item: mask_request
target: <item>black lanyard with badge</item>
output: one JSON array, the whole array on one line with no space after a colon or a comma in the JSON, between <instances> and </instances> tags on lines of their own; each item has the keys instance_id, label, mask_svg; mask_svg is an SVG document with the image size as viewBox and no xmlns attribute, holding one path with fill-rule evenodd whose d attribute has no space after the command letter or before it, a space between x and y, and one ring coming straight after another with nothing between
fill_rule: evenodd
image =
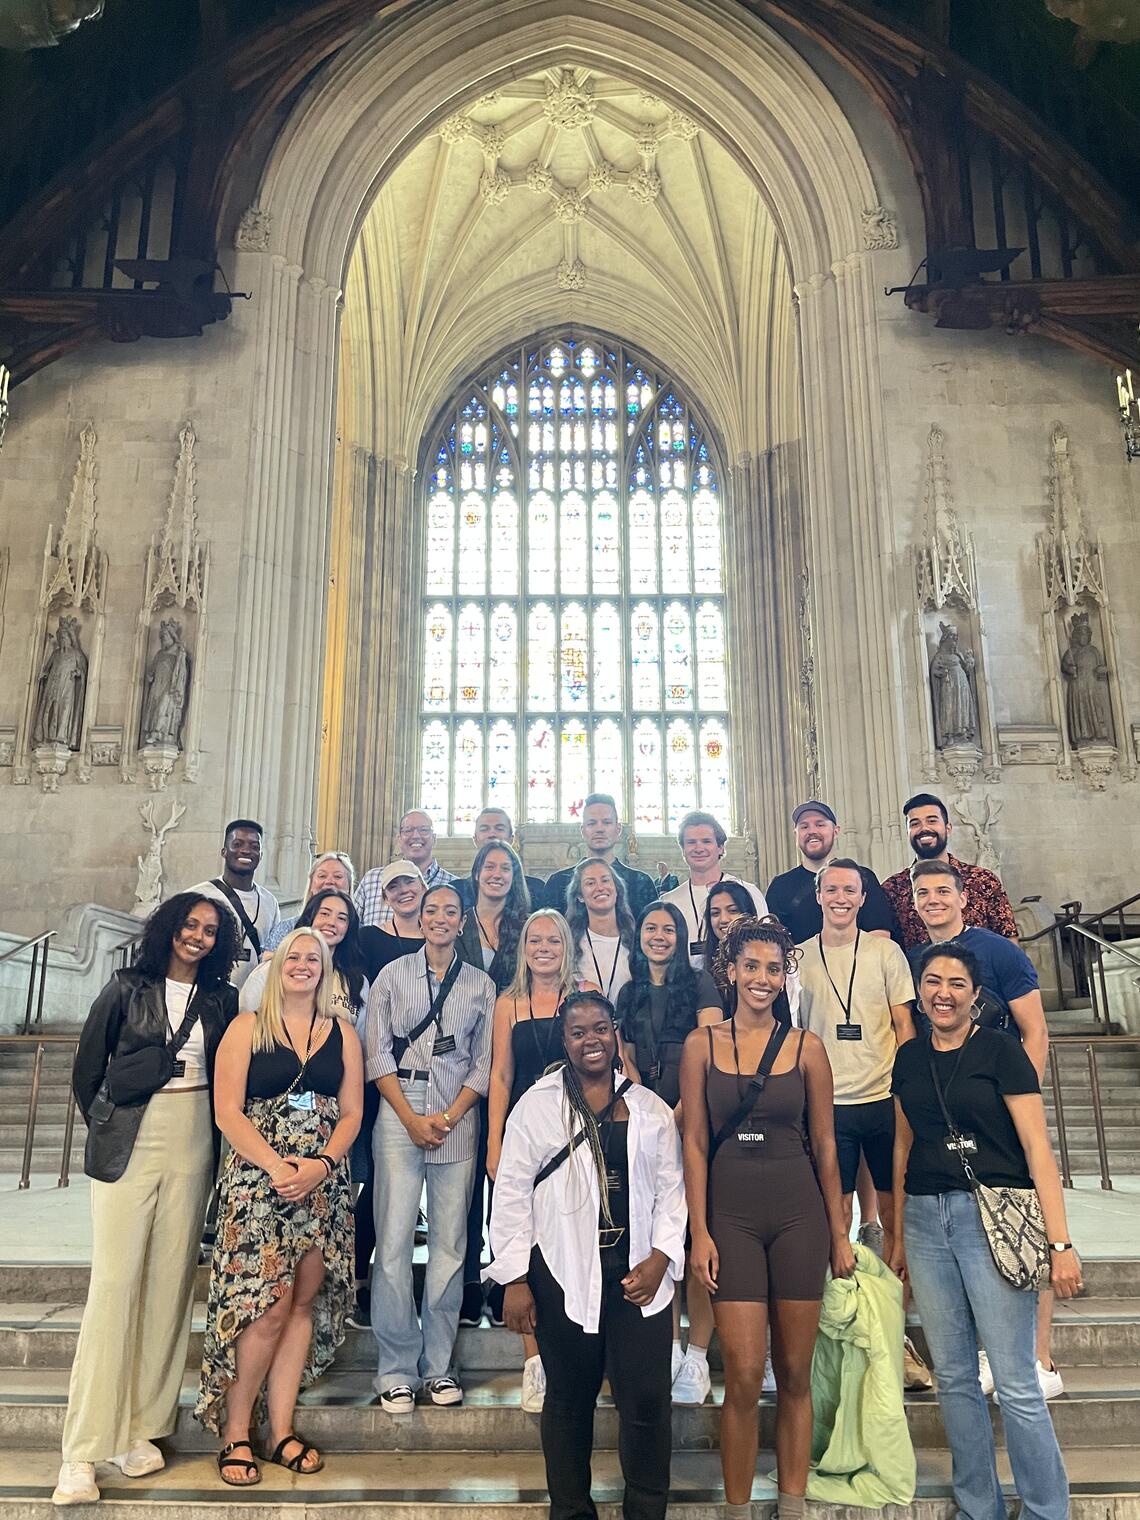
<instances>
[{"instance_id":1,"label":"black lanyard with badge","mask_svg":"<svg viewBox=\"0 0 1140 1520\"><path fill-rule=\"evenodd\" d=\"M287 1108L293 1112L312 1112L315 1107L315 1094L310 1090L299 1090L299 1085L303 1080L305 1072L312 1050L312 1044L318 1015L315 1007L312 1013L306 1042L304 1059L299 1055L293 1042L287 1026L283 1026L286 1039L299 1064L298 1074L284 1094Z\"/></svg>"},{"instance_id":2,"label":"black lanyard with badge","mask_svg":"<svg viewBox=\"0 0 1140 1520\"><path fill-rule=\"evenodd\" d=\"M841 995L828 967L822 943L822 935L817 936L819 953L823 968L834 993L844 1012L844 1022L836 1025L836 1038L841 1041L862 1041L862 1025L851 1021L851 1013L861 931L857 928L853 951L852 964L846 998Z\"/></svg>"},{"instance_id":3,"label":"black lanyard with badge","mask_svg":"<svg viewBox=\"0 0 1140 1520\"><path fill-rule=\"evenodd\" d=\"M933 1041L928 1039L928 1058L934 1090L938 1099L947 1131L943 1140L945 1150L960 1161L971 1187L976 1186L976 1179L966 1157L977 1154L978 1146L975 1136L960 1129L955 1122L949 1110L948 1097L954 1081L958 1074L964 1052L974 1032L973 1027L958 1050L954 1064L944 1088L940 1080L934 1058Z\"/></svg>"},{"instance_id":4,"label":"black lanyard with badge","mask_svg":"<svg viewBox=\"0 0 1140 1520\"><path fill-rule=\"evenodd\" d=\"M611 966L610 975L605 988L605 995L608 1001L612 1001L611 990L616 973L622 947L620 933L614 952L614 958ZM587 925L586 936L597 975L597 984L601 989L602 983L602 974L590 931Z\"/></svg>"},{"instance_id":5,"label":"black lanyard with badge","mask_svg":"<svg viewBox=\"0 0 1140 1520\"><path fill-rule=\"evenodd\" d=\"M458 955L454 955L452 962L433 998L431 988L431 975L425 947L424 955L425 969L425 980L428 989L429 1007L426 1015L404 1036L394 1036L392 1043L393 1056L398 1068L403 1061L407 1051L426 1031L434 1023L437 1027L432 1052L432 1056L453 1053L457 1047L454 1035L443 1035L440 1027L445 1001L459 976L462 964Z\"/></svg>"},{"instance_id":6,"label":"black lanyard with badge","mask_svg":"<svg viewBox=\"0 0 1140 1520\"><path fill-rule=\"evenodd\" d=\"M697 910L691 877L690 875L687 884L693 916L694 931L699 934L704 915ZM704 957L704 944L699 938L690 941L689 952L690 957ZM706 905L713 886L718 886L725 880L723 872L716 882L711 884L706 889Z\"/></svg>"}]
</instances>

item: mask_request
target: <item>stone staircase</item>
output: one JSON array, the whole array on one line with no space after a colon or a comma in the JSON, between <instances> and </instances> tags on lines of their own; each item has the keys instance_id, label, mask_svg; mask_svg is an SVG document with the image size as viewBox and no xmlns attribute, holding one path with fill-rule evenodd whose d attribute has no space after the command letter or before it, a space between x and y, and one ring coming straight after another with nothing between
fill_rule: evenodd
<instances>
[{"instance_id":1,"label":"stone staircase","mask_svg":"<svg viewBox=\"0 0 1140 1520\"><path fill-rule=\"evenodd\" d=\"M460 1331L457 1355L467 1399L462 1409L421 1408L409 1416L392 1418L370 1403L374 1349L370 1332L351 1330L329 1375L304 1395L297 1426L327 1454L324 1472L306 1479L266 1465L260 1486L247 1492L222 1487L211 1457L215 1444L190 1415L202 1329L202 1304L198 1305L188 1358L182 1408L164 1472L132 1482L112 1468L99 1469L105 1504L135 1520L196 1520L214 1513L222 1520L269 1520L270 1514L298 1517L310 1509L323 1520L359 1520L368 1505L390 1520L545 1520L546 1506L538 1420L520 1410L520 1347L516 1336L488 1326ZM1058 1309L1055 1346L1068 1391L1050 1407L1074 1486L1074 1520L1140 1520L1140 1260L1085 1262L1086 1294ZM47 1520L58 1461L68 1379L88 1276L85 1266L32 1264L0 1267L0 1520ZM699 1409L675 1410L672 1515L679 1520L719 1520L722 1493L717 1453L720 1389L714 1378L714 1401ZM880 1513L916 1520L950 1520L949 1458L934 1396L907 1395L907 1417L919 1459L919 1495L909 1508ZM607 1520L616 1519L620 1487L614 1410L603 1393L596 1422L595 1491ZM774 1498L771 1484L774 1401L766 1396L760 1406L762 1446L754 1498ZM851 1520L867 1511L812 1505L816 1520ZM999 1447L1004 1443L999 1410L992 1410Z\"/></svg>"}]
</instances>

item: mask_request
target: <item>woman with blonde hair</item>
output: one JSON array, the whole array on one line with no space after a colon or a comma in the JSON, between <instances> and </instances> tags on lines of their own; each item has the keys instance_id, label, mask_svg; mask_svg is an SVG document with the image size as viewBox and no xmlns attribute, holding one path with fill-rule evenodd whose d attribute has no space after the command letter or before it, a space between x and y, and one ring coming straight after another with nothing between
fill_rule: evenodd
<instances>
[{"instance_id":1,"label":"woman with blonde hair","mask_svg":"<svg viewBox=\"0 0 1140 1520\"><path fill-rule=\"evenodd\" d=\"M318 930L301 928L291 932L275 951L258 1011L240 1013L224 1035L217 1057L215 1097L218 1125L232 1148L223 1168L216 1240L211 1270L197 1418L225 1440L217 1459L222 1480L232 1486L249 1486L261 1481L250 1440L250 1424L264 1412L269 1427L264 1457L304 1476L321 1470L323 1457L292 1431L297 1393L324 1373L344 1337L344 1318L353 1296L353 1241L349 1176L345 1160L360 1125L363 1091L361 1047L350 1020L340 1015L333 999L333 967L327 944Z\"/></svg>"},{"instance_id":2,"label":"woman with blonde hair","mask_svg":"<svg viewBox=\"0 0 1140 1520\"><path fill-rule=\"evenodd\" d=\"M578 986L571 930L563 914L547 907L531 913L522 928L517 966L513 980L495 1001L492 1058L488 1103L487 1172L492 1181L497 1170L506 1122L518 1101L562 1054L555 1017L560 1004ZM545 1377L534 1336L523 1335L524 1356L522 1408L531 1413L541 1412L545 1388ZM491 1288L491 1317L501 1321L502 1288Z\"/></svg>"}]
</instances>

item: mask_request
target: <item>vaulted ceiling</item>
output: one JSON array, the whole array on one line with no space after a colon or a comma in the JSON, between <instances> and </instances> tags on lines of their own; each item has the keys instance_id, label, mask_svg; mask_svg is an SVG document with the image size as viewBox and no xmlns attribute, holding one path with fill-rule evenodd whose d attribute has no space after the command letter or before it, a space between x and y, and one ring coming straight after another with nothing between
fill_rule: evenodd
<instances>
[{"instance_id":1,"label":"vaulted ceiling","mask_svg":"<svg viewBox=\"0 0 1140 1520\"><path fill-rule=\"evenodd\" d=\"M410 154L381 190L366 217L347 283L345 333L353 370L369 375L378 453L412 456L426 421L454 381L501 346L543 326L569 320L599 327L646 348L690 385L738 447L759 447L788 427L773 382L774 362L794 364L792 297L788 273L770 217L756 189L730 155L684 111L630 83L583 68L561 68L523 77L448 118Z\"/></svg>"}]
</instances>

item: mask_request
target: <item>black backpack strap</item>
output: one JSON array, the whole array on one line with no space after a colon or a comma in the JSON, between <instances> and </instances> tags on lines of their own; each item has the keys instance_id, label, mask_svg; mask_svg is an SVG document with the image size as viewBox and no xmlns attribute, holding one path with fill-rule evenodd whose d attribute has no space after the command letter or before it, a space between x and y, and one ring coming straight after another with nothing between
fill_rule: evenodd
<instances>
[{"instance_id":1,"label":"black backpack strap","mask_svg":"<svg viewBox=\"0 0 1140 1520\"><path fill-rule=\"evenodd\" d=\"M776 1059L789 1031L786 1025L776 1023L770 1036L758 1069L750 1081L745 1095L730 1118L713 1137L710 1155L710 1160L720 1146L736 1128L751 1112L763 1091Z\"/></svg>"},{"instance_id":2,"label":"black backpack strap","mask_svg":"<svg viewBox=\"0 0 1140 1520\"><path fill-rule=\"evenodd\" d=\"M532 1186L535 1190L538 1185L559 1169L585 1139L588 1131L584 1125L540 1170L535 1177ZM633 1085L630 1079L624 1078L616 1089L613 1098L603 1111L595 1117L599 1126L609 1119L616 1105L628 1089Z\"/></svg>"},{"instance_id":3,"label":"black backpack strap","mask_svg":"<svg viewBox=\"0 0 1140 1520\"><path fill-rule=\"evenodd\" d=\"M211 883L222 892L244 928L244 935L248 940L254 952L255 961L259 961L262 953L262 947L258 931L237 894L222 878L214 878Z\"/></svg>"},{"instance_id":4,"label":"black backpack strap","mask_svg":"<svg viewBox=\"0 0 1140 1520\"><path fill-rule=\"evenodd\" d=\"M393 1036L392 1053L398 1067L401 1064L408 1048L419 1039L432 1023L437 1022L441 1019L445 1001L456 982L464 963L456 956L448 970L425 1016L404 1036Z\"/></svg>"}]
</instances>

